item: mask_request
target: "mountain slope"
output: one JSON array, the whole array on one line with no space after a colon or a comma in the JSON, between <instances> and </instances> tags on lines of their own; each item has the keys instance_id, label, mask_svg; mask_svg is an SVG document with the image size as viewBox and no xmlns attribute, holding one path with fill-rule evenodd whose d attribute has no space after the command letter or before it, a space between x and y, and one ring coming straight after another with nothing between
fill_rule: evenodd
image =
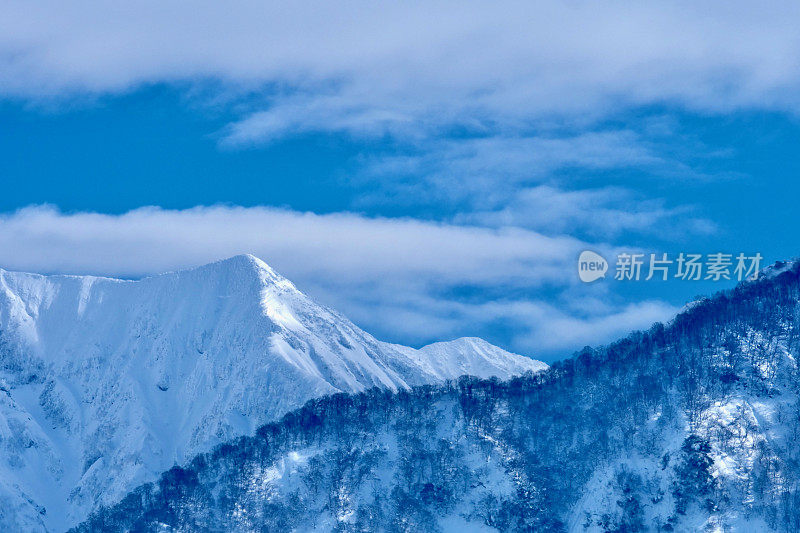
<instances>
[{"instance_id":1,"label":"mountain slope","mask_svg":"<svg viewBox=\"0 0 800 533\"><path fill-rule=\"evenodd\" d=\"M59 529L76 522L100 504L109 505L140 483L216 444L243 435L316 397L337 392L358 392L375 386L394 391L458 376L462 373L504 377L545 368L544 364L500 350L479 340L459 340L420 350L379 342L337 313L315 303L254 256L239 256L195 269L135 281L73 276L45 276L0 271L0 449L0 523L8 529Z\"/></svg>"},{"instance_id":2,"label":"mountain slope","mask_svg":"<svg viewBox=\"0 0 800 533\"><path fill-rule=\"evenodd\" d=\"M158 483L140 486L118 505L97 513L77 531L220 531L241 530L294 531L799 531L800 519L800 263L772 270L766 277L697 302L666 325L657 324L604 348L587 349L543 372L505 382L464 378L444 386L417 387L411 392L370 391L356 396L340 395L311 401L303 408L259 429L255 437L239 438L164 474Z\"/></svg>"}]
</instances>

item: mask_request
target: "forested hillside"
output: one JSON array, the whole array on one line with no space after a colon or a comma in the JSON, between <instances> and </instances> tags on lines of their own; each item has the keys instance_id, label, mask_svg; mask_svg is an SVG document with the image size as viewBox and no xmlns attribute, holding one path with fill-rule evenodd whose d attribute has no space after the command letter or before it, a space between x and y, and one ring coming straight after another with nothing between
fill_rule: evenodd
<instances>
[{"instance_id":1,"label":"forested hillside","mask_svg":"<svg viewBox=\"0 0 800 533\"><path fill-rule=\"evenodd\" d=\"M776 266L758 281L742 283L735 289L695 303L669 323L633 334L609 346L585 350L543 372L505 381L463 378L443 386L425 386L395 393L384 390L320 398L247 436L225 444L165 473L157 483L140 486L115 507L96 513L76 531L293 531L627 531L800 531L800 385L797 362L800 352L800 284L797 263Z\"/></svg>"}]
</instances>

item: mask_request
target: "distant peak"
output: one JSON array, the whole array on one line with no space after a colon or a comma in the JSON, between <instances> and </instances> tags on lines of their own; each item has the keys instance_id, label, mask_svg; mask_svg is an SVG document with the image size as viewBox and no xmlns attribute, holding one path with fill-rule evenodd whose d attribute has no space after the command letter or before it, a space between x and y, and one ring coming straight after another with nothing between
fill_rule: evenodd
<instances>
[{"instance_id":1,"label":"distant peak","mask_svg":"<svg viewBox=\"0 0 800 533\"><path fill-rule=\"evenodd\" d=\"M223 271L248 270L257 272L261 271L265 271L269 273L271 277L283 278L279 274L272 269L268 264L259 258L251 254L240 254L228 258L219 260L196 268L201 269L217 269Z\"/></svg>"},{"instance_id":2,"label":"distant peak","mask_svg":"<svg viewBox=\"0 0 800 533\"><path fill-rule=\"evenodd\" d=\"M280 287L294 291L297 291L296 287L286 278L277 272L265 262L252 254L241 254L185 270L164 274L168 276L176 276L180 277L200 275L218 279L238 280L238 283L245 283L249 280L260 285L266 285ZM154 276L157 278L162 276Z\"/></svg>"},{"instance_id":3,"label":"distant peak","mask_svg":"<svg viewBox=\"0 0 800 533\"><path fill-rule=\"evenodd\" d=\"M267 264L252 254L240 254L216 261L210 264L229 265L251 265L258 266L262 265L267 266Z\"/></svg>"}]
</instances>

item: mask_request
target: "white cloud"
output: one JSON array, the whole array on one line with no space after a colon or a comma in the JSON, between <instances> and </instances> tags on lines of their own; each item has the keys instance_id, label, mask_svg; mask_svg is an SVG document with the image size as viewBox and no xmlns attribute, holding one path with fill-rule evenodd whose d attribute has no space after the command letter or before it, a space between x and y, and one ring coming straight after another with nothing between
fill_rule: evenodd
<instances>
[{"instance_id":1,"label":"white cloud","mask_svg":"<svg viewBox=\"0 0 800 533\"><path fill-rule=\"evenodd\" d=\"M546 303L536 302L526 302L513 309L513 315L528 328L520 328L529 332L514 340L521 346L536 345L541 350L549 351L588 345L595 346L623 336L633 330L646 329L656 322L662 322L675 315L678 309L671 305L657 301L643 301L622 306L606 314L584 317L569 314L558 308Z\"/></svg>"},{"instance_id":2,"label":"white cloud","mask_svg":"<svg viewBox=\"0 0 800 533\"><path fill-rule=\"evenodd\" d=\"M577 191L567 171L634 169L657 175L697 177L701 173L682 162L674 147L681 142L667 121L613 127L594 121L637 106L663 102L706 112L745 108L800 110L800 50L794 37L797 8L755 9L743 3L633 5L613 2L506 2L492 5L475 2L429 2L421 6L356 1L345 4L247 2L186 4L146 1L124 4L72 2L27 3L11 0L0 5L0 96L38 102L75 96L115 94L158 83L207 88L201 93L240 119L221 129L221 144L230 147L266 142L315 131L369 137L392 136L390 148L361 159L352 179L358 182L358 197L350 208L424 204L472 212L459 220L496 226L519 225L556 234L577 226L599 194L596 190ZM686 208L639 202L628 206L602 197L595 215L606 219L596 236L613 236L631 228L649 228L685 212ZM709 231L713 225L694 216L686 227L696 233ZM670 150L651 141L659 136L668 140Z\"/></svg>"},{"instance_id":3,"label":"white cloud","mask_svg":"<svg viewBox=\"0 0 800 533\"><path fill-rule=\"evenodd\" d=\"M633 131L612 131L588 132L570 135L507 137L492 136L479 138L435 140L427 141L418 149L402 155L380 156L364 159L363 179L379 179L386 187L409 177L416 177L420 189L433 186L446 195L467 197L478 195L484 204L487 200L487 193L507 191L518 184L535 183L553 179L553 172L568 169L603 170L625 168L655 168L669 165Z\"/></svg>"},{"instance_id":4,"label":"white cloud","mask_svg":"<svg viewBox=\"0 0 800 533\"><path fill-rule=\"evenodd\" d=\"M796 30L800 13L797 3L779 2L766 6L743 1L694 3L677 1L655 3L595 2L504 2L500 4L436 1L418 5L358 1L345 3L291 2L177 2L141 1L123 4L86 2L27 2L11 0L0 5L0 94L20 98L115 93L152 83L192 83L211 80L233 91L266 97L230 129L230 142L254 142L307 131L341 131L357 134L418 134L455 126L509 132L552 121L584 122L632 106L668 103L707 113L742 108L800 111L800 51Z\"/></svg>"},{"instance_id":5,"label":"white cloud","mask_svg":"<svg viewBox=\"0 0 800 533\"><path fill-rule=\"evenodd\" d=\"M517 325L505 342L510 347L528 353L570 349L578 342L602 342L632 327L646 327L655 317L666 318L670 306L656 303L620 309L611 306L592 313L575 312L575 306L543 303L541 290L557 294L577 285L574 260L586 244L566 236L550 237L525 229L461 226L406 219L369 218L347 213L320 215L268 208L248 208L217 206L178 211L147 207L119 215L88 213L63 214L49 207L31 207L0 217L0 265L7 269L52 273L82 273L134 277L191 266L245 252L261 257L313 296L351 316L359 324L382 337L410 343L420 343L453 336L491 332L498 321ZM471 298L459 298L458 291L466 288L474 291ZM596 292L587 290L583 298Z\"/></svg>"},{"instance_id":6,"label":"white cloud","mask_svg":"<svg viewBox=\"0 0 800 533\"><path fill-rule=\"evenodd\" d=\"M322 271L348 279L390 276L431 280L446 277L449 283L486 283L520 280L557 281L563 261L579 250L580 241L567 237L547 237L534 232L512 228L493 229L442 224L411 219L368 218L348 213L321 215L279 209L217 206L178 210L142 208L120 215L89 213L63 214L49 207L28 208L0 217L0 262L10 268L66 272L94 272L125 276L139 276L202 263L246 252L259 255L279 269L297 276L312 276Z\"/></svg>"},{"instance_id":7,"label":"white cloud","mask_svg":"<svg viewBox=\"0 0 800 533\"><path fill-rule=\"evenodd\" d=\"M703 179L705 175L670 157L659 155L660 145L631 130L608 130L570 134L511 137L451 138L426 141L417 149L408 149L400 154L361 157L362 170L350 180L367 190L355 202L356 206L410 205L419 206L458 206L459 211L454 217L455 222L495 227L522 227L550 234L584 235L594 239L611 239L632 234L707 235L716 231L715 225L701 215L699 207L687 205L668 206L664 200L649 198L627 187L602 185L587 189L587 177L607 176L616 171L634 170L644 178L638 187L646 190L653 187L646 177L679 176Z\"/></svg>"},{"instance_id":8,"label":"white cloud","mask_svg":"<svg viewBox=\"0 0 800 533\"><path fill-rule=\"evenodd\" d=\"M457 221L496 227L508 226L529 228L551 234L586 235L590 238L610 240L623 235L629 237L633 234L681 235L684 240L687 235L708 235L716 232L716 224L697 214L697 208L692 206L666 207L663 201L643 199L628 189L617 187L606 187L594 189L565 190L547 185L541 185L515 191L513 197L496 209L478 210L458 216Z\"/></svg>"}]
</instances>

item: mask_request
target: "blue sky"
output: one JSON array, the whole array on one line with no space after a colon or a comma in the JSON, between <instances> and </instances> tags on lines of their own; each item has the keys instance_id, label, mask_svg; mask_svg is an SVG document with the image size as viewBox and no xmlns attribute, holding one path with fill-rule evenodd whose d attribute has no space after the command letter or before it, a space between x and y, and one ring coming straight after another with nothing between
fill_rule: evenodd
<instances>
[{"instance_id":1,"label":"blue sky","mask_svg":"<svg viewBox=\"0 0 800 533\"><path fill-rule=\"evenodd\" d=\"M514 351L552 360L586 344L598 344L668 317L694 296L732 285L707 282L578 283L574 265L580 250L664 252L761 252L767 263L799 255L798 214L800 46L794 37L798 10L789 4L755 12L746 4L632 6L579 3L508 4L502 12L477 4L434 2L423 8L354 3L338 8L299 3L291 8L244 2L224 10L201 1L188 21L183 5L141 2L121 8L83 4L30 6L10 1L0 9L0 106L0 266L13 269L136 277L194 265L246 251L260 256L317 299L339 309L379 338L416 345L462 335L478 335Z\"/></svg>"}]
</instances>

